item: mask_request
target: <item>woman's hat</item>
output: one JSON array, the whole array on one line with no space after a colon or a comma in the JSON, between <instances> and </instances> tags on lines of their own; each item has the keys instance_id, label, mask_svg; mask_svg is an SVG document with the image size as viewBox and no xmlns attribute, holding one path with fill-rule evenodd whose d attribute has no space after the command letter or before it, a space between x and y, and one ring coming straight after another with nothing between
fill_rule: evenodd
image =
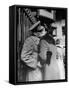
<instances>
[{"instance_id":1,"label":"woman's hat","mask_svg":"<svg viewBox=\"0 0 69 90\"><path fill-rule=\"evenodd\" d=\"M31 31L32 30L37 27L40 23L40 21L37 22L31 26L29 30Z\"/></svg>"}]
</instances>

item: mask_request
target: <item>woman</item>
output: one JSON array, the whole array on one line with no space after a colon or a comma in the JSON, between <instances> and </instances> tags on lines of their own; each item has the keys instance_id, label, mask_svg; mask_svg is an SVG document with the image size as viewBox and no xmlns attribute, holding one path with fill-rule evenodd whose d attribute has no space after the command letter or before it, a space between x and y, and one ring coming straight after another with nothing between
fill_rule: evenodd
<instances>
[{"instance_id":1,"label":"woman","mask_svg":"<svg viewBox=\"0 0 69 90\"><path fill-rule=\"evenodd\" d=\"M62 45L60 43L60 39L58 39L56 40L57 52L57 57L59 68L61 74L59 75L61 75L61 79L65 79L65 71L63 59L64 59L64 53L66 52L63 52L63 48L64 49Z\"/></svg>"},{"instance_id":2,"label":"woman","mask_svg":"<svg viewBox=\"0 0 69 90\"><path fill-rule=\"evenodd\" d=\"M43 66L43 80L56 80L60 79L60 72L57 59L56 60L57 53L57 49L55 45L55 42L51 35L47 34L44 36L43 37L40 42L40 54L39 54L41 58L41 63Z\"/></svg>"},{"instance_id":3,"label":"woman","mask_svg":"<svg viewBox=\"0 0 69 90\"><path fill-rule=\"evenodd\" d=\"M25 41L22 49L21 56L22 61L26 64L28 68L26 77L26 81L41 81L42 79L41 67L40 62L38 59L38 45L40 40L40 36L41 38L44 34L44 27L43 26L39 26L39 22L36 23L32 26L30 30L31 30L32 34L32 36L28 37Z\"/></svg>"}]
</instances>

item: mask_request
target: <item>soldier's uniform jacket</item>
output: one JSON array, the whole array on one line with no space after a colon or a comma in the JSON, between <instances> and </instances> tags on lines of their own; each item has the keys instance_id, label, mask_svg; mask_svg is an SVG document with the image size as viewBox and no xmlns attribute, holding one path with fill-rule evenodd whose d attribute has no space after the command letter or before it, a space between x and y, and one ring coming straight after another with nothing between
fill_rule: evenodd
<instances>
[{"instance_id":1,"label":"soldier's uniform jacket","mask_svg":"<svg viewBox=\"0 0 69 90\"><path fill-rule=\"evenodd\" d=\"M57 53L57 49L55 45L51 44L50 44L45 40L41 40L40 45L40 56L42 59L42 60L46 61L48 59L47 56L47 52L50 51L52 52L51 60L50 60L49 64L45 63L44 65L44 69L43 67L44 71L44 80L57 80L62 79L60 69L62 67L59 66L59 62L56 58ZM63 72L62 71L62 73L63 73ZM64 78L63 77L63 79L64 79Z\"/></svg>"},{"instance_id":2,"label":"soldier's uniform jacket","mask_svg":"<svg viewBox=\"0 0 69 90\"><path fill-rule=\"evenodd\" d=\"M25 63L28 67L30 67L28 70L26 77L26 81L38 81L42 80L42 76L40 68L41 66L39 61L38 60L38 46L40 39L38 37L34 36L31 36L27 38L24 43L21 54L21 58ZM30 68L31 68L31 69L30 70Z\"/></svg>"}]
</instances>

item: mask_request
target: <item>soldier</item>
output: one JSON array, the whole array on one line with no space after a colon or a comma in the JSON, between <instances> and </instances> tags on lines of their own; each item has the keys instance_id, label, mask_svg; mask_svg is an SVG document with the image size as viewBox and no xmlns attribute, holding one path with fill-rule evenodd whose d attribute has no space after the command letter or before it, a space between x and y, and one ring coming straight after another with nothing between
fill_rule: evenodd
<instances>
[{"instance_id":1,"label":"soldier","mask_svg":"<svg viewBox=\"0 0 69 90\"><path fill-rule=\"evenodd\" d=\"M51 35L47 34L44 36L43 36L40 42L40 56L42 60L42 62L41 62L43 66L43 80L57 80L61 79L61 74L59 69L58 60L56 59L57 53L57 48L55 44L55 41Z\"/></svg>"}]
</instances>

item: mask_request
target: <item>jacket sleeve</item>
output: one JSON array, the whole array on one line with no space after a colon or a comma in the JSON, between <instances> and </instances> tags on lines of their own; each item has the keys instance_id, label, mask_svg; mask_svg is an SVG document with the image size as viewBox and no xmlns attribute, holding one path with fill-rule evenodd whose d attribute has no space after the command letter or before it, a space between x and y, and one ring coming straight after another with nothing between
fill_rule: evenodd
<instances>
[{"instance_id":1,"label":"jacket sleeve","mask_svg":"<svg viewBox=\"0 0 69 90\"><path fill-rule=\"evenodd\" d=\"M34 44L32 39L30 38L28 38L25 42L22 49L21 56L21 60L23 60L26 64L28 66L34 69L37 67L37 52L34 52L33 49L33 44Z\"/></svg>"},{"instance_id":2,"label":"jacket sleeve","mask_svg":"<svg viewBox=\"0 0 69 90\"><path fill-rule=\"evenodd\" d=\"M39 56L40 56L42 60L46 61L47 56L48 46L47 42L45 40L41 40L40 45L40 52Z\"/></svg>"}]
</instances>

